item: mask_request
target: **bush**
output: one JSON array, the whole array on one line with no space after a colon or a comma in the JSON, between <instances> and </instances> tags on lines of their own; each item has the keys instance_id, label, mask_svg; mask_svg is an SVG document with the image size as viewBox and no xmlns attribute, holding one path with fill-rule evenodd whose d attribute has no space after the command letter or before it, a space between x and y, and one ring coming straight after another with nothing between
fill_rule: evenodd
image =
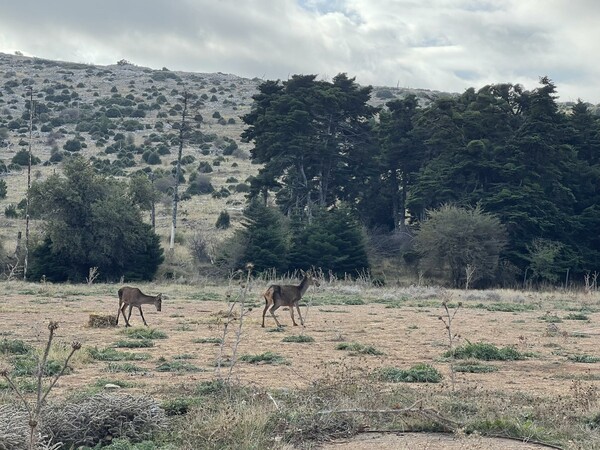
<instances>
[{"instance_id":1,"label":"bush","mask_svg":"<svg viewBox=\"0 0 600 450\"><path fill-rule=\"evenodd\" d=\"M11 160L12 164L17 164L24 167L28 166L29 162L29 153L26 149L21 149L15 154ZM31 157L31 165L38 165L41 161L39 158L32 154Z\"/></svg>"},{"instance_id":2,"label":"bush","mask_svg":"<svg viewBox=\"0 0 600 450\"><path fill-rule=\"evenodd\" d=\"M167 425L165 412L154 399L146 397L136 397L129 395L120 395L98 394L92 397L86 398L78 402L50 406L44 410L43 433L52 436L55 442L61 442L65 448L83 446L95 446L99 444L107 444L116 438L128 439L135 442L150 440Z\"/></svg>"},{"instance_id":3,"label":"bush","mask_svg":"<svg viewBox=\"0 0 600 450\"><path fill-rule=\"evenodd\" d=\"M221 212L218 217L216 222L215 227L221 229L226 229L230 227L230 216L228 212L226 211L221 211Z\"/></svg>"},{"instance_id":4,"label":"bush","mask_svg":"<svg viewBox=\"0 0 600 450\"><path fill-rule=\"evenodd\" d=\"M475 344L468 342L468 343L445 353L444 357L453 357L459 359L473 359L489 361L496 360L504 361L511 360L518 360L525 359L525 355L522 354L513 347L509 347L499 348L492 344L480 342Z\"/></svg>"},{"instance_id":5,"label":"bush","mask_svg":"<svg viewBox=\"0 0 600 450\"><path fill-rule=\"evenodd\" d=\"M72 140L67 140L63 147L64 150L72 152L76 152L81 150L82 146L81 142L77 139L70 139Z\"/></svg>"},{"instance_id":6,"label":"bush","mask_svg":"<svg viewBox=\"0 0 600 450\"><path fill-rule=\"evenodd\" d=\"M427 364L417 364L409 369L404 370L393 367L380 368L376 373L376 377L381 381L388 382L409 382L432 383L437 383L441 381L442 376L438 370Z\"/></svg>"}]
</instances>

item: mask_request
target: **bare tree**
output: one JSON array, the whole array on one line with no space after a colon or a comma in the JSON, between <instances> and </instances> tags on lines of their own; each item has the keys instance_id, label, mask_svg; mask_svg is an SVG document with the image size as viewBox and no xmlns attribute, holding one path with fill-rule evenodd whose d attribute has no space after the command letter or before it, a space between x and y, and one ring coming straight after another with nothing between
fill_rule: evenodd
<instances>
[{"instance_id":1,"label":"bare tree","mask_svg":"<svg viewBox=\"0 0 600 450\"><path fill-rule=\"evenodd\" d=\"M178 192L179 182L181 175L181 163L184 140L186 128L186 121L188 101L189 94L186 89L183 94L183 99L182 119L180 125L178 157L176 167L175 182L173 194L173 202L172 223L169 249L171 253L174 251L175 236L176 230L178 199L179 201Z\"/></svg>"},{"instance_id":2,"label":"bare tree","mask_svg":"<svg viewBox=\"0 0 600 450\"><path fill-rule=\"evenodd\" d=\"M30 210L29 212L30 204L31 172L32 160L32 140L33 118L34 105L33 102L33 87L30 85L29 92L29 131L28 154L27 186L26 197L26 201L25 218L26 222L25 239L25 252L23 268L23 279L26 280L28 267L29 247L29 232Z\"/></svg>"}]
</instances>

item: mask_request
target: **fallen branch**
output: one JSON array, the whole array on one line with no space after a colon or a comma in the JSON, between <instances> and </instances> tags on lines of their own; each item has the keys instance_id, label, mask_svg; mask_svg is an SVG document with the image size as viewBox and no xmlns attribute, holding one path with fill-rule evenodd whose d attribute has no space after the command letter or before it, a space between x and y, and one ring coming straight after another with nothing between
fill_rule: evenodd
<instances>
[{"instance_id":1,"label":"fallen branch","mask_svg":"<svg viewBox=\"0 0 600 450\"><path fill-rule=\"evenodd\" d=\"M440 424L448 430L453 432L463 427L462 425L444 417L440 413L434 409L430 408L414 407L418 402L409 407L400 409L368 409L356 408L337 410L328 410L320 411L316 414L323 415L340 414L349 413L372 414L387 414L410 415L419 415Z\"/></svg>"}]
</instances>

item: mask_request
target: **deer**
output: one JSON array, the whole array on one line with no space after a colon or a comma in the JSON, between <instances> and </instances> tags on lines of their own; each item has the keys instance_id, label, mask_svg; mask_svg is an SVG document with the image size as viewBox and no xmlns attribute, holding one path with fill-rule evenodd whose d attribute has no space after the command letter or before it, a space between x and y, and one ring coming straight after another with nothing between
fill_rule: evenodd
<instances>
[{"instance_id":1,"label":"deer","mask_svg":"<svg viewBox=\"0 0 600 450\"><path fill-rule=\"evenodd\" d=\"M297 326L294 316L294 307L296 308L302 325L304 327L304 321L301 314L299 306L299 302L311 284L312 285L320 286L317 279L309 272L301 271L303 278L299 285L272 285L264 292L263 296L266 302L262 317L262 327L265 328L265 314L270 307L270 312L279 329L281 326L274 313L279 307L284 306L289 307L291 318L294 326Z\"/></svg>"},{"instance_id":2,"label":"deer","mask_svg":"<svg viewBox=\"0 0 600 450\"><path fill-rule=\"evenodd\" d=\"M145 326L148 326L143 314L141 306L145 304L154 304L158 312L161 312L162 294L158 294L157 296L151 296L143 294L140 289L132 287L123 287L118 290L119 302L119 306L116 323L118 326L119 316L122 313L126 323L126 327L131 327L129 320L131 316L133 306L137 307L143 320ZM128 315L126 318L125 311L128 305L129 307Z\"/></svg>"}]
</instances>

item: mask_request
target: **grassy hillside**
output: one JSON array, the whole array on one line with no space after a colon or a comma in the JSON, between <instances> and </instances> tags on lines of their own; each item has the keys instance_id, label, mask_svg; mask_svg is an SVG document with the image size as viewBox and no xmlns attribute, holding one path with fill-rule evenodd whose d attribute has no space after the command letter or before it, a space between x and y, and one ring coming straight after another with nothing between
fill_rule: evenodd
<instances>
[{"instance_id":1,"label":"grassy hillside","mask_svg":"<svg viewBox=\"0 0 600 450\"><path fill-rule=\"evenodd\" d=\"M169 272L188 276L192 270L190 247L195 236L201 235L211 245L221 240L238 225L245 200L246 180L259 169L248 160L252 144L241 142L240 135L244 128L241 117L250 111L253 96L262 80L245 78L223 73L195 73L171 71L166 68L155 70L130 64L123 60L109 67L47 60L0 53L0 158L7 170L0 173L8 187L7 198L0 200L0 237L8 254L15 251L18 232L24 233L24 219L6 216L5 209L17 206L25 198L27 183L26 163L15 164L15 155L29 147L29 88L33 90L35 113L31 144L34 157L39 159L32 172L33 180L42 180L61 169L63 160L71 155L80 154L90 159L99 171L116 179L124 179L133 172L143 169L171 171L177 158L179 127L183 108L182 95L185 90L190 95L188 119L194 128L194 138L186 140L183 150L185 181L178 192L183 193L188 188L191 175L208 179L216 193L187 196L179 205L177 246L173 257L168 262ZM415 93L424 106L444 93L423 90L380 87L373 90L372 105L381 105L390 100ZM168 192L170 180L166 177L159 181L165 193L157 209L156 226L166 248L168 243L172 213L172 197ZM229 212L233 227L229 230L215 229L216 218L223 211ZM42 224L33 222L33 239Z\"/></svg>"}]
</instances>

